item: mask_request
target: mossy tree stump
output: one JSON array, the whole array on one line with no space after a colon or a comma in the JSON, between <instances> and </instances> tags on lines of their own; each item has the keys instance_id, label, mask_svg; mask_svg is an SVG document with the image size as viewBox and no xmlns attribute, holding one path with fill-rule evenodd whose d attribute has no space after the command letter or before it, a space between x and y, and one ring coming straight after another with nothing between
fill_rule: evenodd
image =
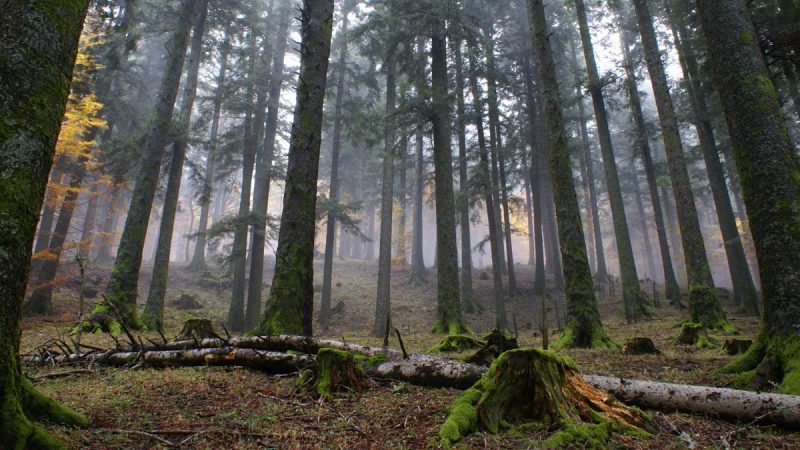
<instances>
[{"instance_id":1,"label":"mossy tree stump","mask_svg":"<svg viewBox=\"0 0 800 450\"><path fill-rule=\"evenodd\" d=\"M484 337L485 342L481 348L474 354L464 360L469 363L487 366L491 365L499 355L506 351L519 348L517 339L509 337L501 330L495 328L486 335Z\"/></svg>"},{"instance_id":2,"label":"mossy tree stump","mask_svg":"<svg viewBox=\"0 0 800 450\"><path fill-rule=\"evenodd\" d=\"M642 337L632 337L626 341L623 347L623 353L627 355L647 355L652 354L657 355L661 353L650 338Z\"/></svg>"},{"instance_id":3,"label":"mossy tree stump","mask_svg":"<svg viewBox=\"0 0 800 450\"><path fill-rule=\"evenodd\" d=\"M366 389L372 384L361 366L361 362L357 356L350 352L327 348L319 349L316 361L314 389L320 397L331 397L341 390L348 389L352 391L360 391Z\"/></svg>"},{"instance_id":4,"label":"mossy tree stump","mask_svg":"<svg viewBox=\"0 0 800 450\"><path fill-rule=\"evenodd\" d=\"M681 330L679 335L677 338L677 343L683 345L693 345L697 344L700 337L700 335L703 330L703 326L700 323L686 322L681 325Z\"/></svg>"},{"instance_id":5,"label":"mossy tree stump","mask_svg":"<svg viewBox=\"0 0 800 450\"><path fill-rule=\"evenodd\" d=\"M218 337L217 333L214 330L211 321L207 319L190 319L185 321L182 329L179 335L179 339L193 340L199 340Z\"/></svg>"},{"instance_id":6,"label":"mossy tree stump","mask_svg":"<svg viewBox=\"0 0 800 450\"><path fill-rule=\"evenodd\" d=\"M470 349L477 349L484 346L485 342L470 336L462 334L458 334L454 335L448 335L441 341L430 349L430 352L458 352Z\"/></svg>"},{"instance_id":7,"label":"mossy tree stump","mask_svg":"<svg viewBox=\"0 0 800 450\"><path fill-rule=\"evenodd\" d=\"M480 428L496 434L502 425L512 422L536 422L546 426L556 425L561 429L544 443L544 447L560 447L572 445L603 448L614 432L648 435L649 419L644 413L611 399L608 394L589 385L581 376L573 361L554 352L531 348L526 348L504 352L492 365L486 375L457 399L439 433L443 447L449 448L451 444Z\"/></svg>"}]
</instances>

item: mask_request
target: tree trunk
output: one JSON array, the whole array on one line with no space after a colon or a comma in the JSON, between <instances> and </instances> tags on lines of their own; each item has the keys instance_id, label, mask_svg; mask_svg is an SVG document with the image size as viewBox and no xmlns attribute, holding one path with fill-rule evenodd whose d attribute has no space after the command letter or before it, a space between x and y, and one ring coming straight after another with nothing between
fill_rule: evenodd
<instances>
[{"instance_id":1,"label":"tree trunk","mask_svg":"<svg viewBox=\"0 0 800 450\"><path fill-rule=\"evenodd\" d=\"M333 0L304 0L301 16L301 63L294 122L292 127L284 201L276 258L275 274L265 316L257 328L265 334L276 334L283 332L311 335L313 311L313 266L316 219L316 204L323 107L330 50L334 4Z\"/></svg>"},{"instance_id":2,"label":"tree trunk","mask_svg":"<svg viewBox=\"0 0 800 450\"><path fill-rule=\"evenodd\" d=\"M598 281L605 282L608 278L608 274L605 260L604 247L598 209L598 203L594 173L594 160L592 156L592 150L587 127L587 121L582 89L577 62L577 52L573 41L571 44L571 55L575 73L575 87L578 106L580 133L581 137L582 151L580 160L582 180L588 194L587 209L590 216L590 224L593 235L596 260L595 276Z\"/></svg>"},{"instance_id":3,"label":"tree trunk","mask_svg":"<svg viewBox=\"0 0 800 450\"><path fill-rule=\"evenodd\" d=\"M800 290L800 261L797 257L800 252L800 183L797 176L800 170L794 157L794 148L763 58L758 45L758 37L750 20L746 5L738 0L720 0L698 3L699 16L709 49L709 64L727 121L755 243L763 289L763 313L762 330L756 341L741 359L728 366L727 371L744 371L753 369L760 365L773 381L780 382L781 391L796 395L800 394L800 341L797 328L800 318L796 295Z\"/></svg>"},{"instance_id":4,"label":"tree trunk","mask_svg":"<svg viewBox=\"0 0 800 450\"><path fill-rule=\"evenodd\" d=\"M228 58L231 48L227 29L220 48L220 63L213 100L213 111L204 178L203 183L203 190L200 200L200 214L198 228L196 233L195 244L192 260L186 270L197 272L204 272L208 270L205 253L207 241L206 234L209 222L209 213L211 204L215 171L215 162L222 104L225 84L227 75Z\"/></svg>"},{"instance_id":5,"label":"tree trunk","mask_svg":"<svg viewBox=\"0 0 800 450\"><path fill-rule=\"evenodd\" d=\"M386 76L386 98L384 124L384 140L382 184L380 216L380 228L377 289L376 298L375 320L373 330L376 337L385 337L391 328L391 275L392 225L394 200L393 196L394 178L395 136L395 106L397 94L395 73L396 65L393 55L388 55L384 61Z\"/></svg>"},{"instance_id":6,"label":"tree trunk","mask_svg":"<svg viewBox=\"0 0 800 450\"><path fill-rule=\"evenodd\" d=\"M57 220L49 241L48 256L39 266L38 274L36 282L40 287L34 290L29 300L24 306L23 311L25 315L49 315L53 314L52 303L52 294L60 259L69 230L76 204L86 173L86 164L88 155L83 155L73 165L69 188L62 200Z\"/></svg>"},{"instance_id":7,"label":"tree trunk","mask_svg":"<svg viewBox=\"0 0 800 450\"><path fill-rule=\"evenodd\" d=\"M86 212L84 217L79 245L79 256L87 261L93 246L95 235L95 225L97 208L99 191L99 180L94 180L90 189L87 195L88 196Z\"/></svg>"},{"instance_id":8,"label":"tree trunk","mask_svg":"<svg viewBox=\"0 0 800 450\"><path fill-rule=\"evenodd\" d=\"M620 26L620 42L626 74L625 82L632 116L636 129L636 147L643 164L653 210L661 257L665 294L670 303L674 305L680 304L681 295L674 272L664 221L664 214L662 210L655 171L650 150L647 127L642 110L640 95L638 89L630 48L632 39L627 29L623 25L622 12L616 7Z\"/></svg>"},{"instance_id":9,"label":"tree trunk","mask_svg":"<svg viewBox=\"0 0 800 450\"><path fill-rule=\"evenodd\" d=\"M279 22L274 49L274 55L268 92L258 93L267 97L265 106L268 107L264 137L261 147L261 158L256 164L252 214L253 224L253 230L251 246L251 260L247 302L245 314L245 329L251 329L258 324L262 307L262 295L268 204L270 191L271 173L275 156L279 109L283 80L285 74L284 63L287 45L287 37L291 16L291 9L284 5L279 7ZM256 121L260 120L257 114ZM268 64L265 60L264 65Z\"/></svg>"},{"instance_id":10,"label":"tree trunk","mask_svg":"<svg viewBox=\"0 0 800 450\"><path fill-rule=\"evenodd\" d=\"M731 329L720 306L709 266L683 151L677 120L672 102L647 0L633 0L646 60L659 116L669 172L675 198L689 285L689 306L690 320L710 328Z\"/></svg>"},{"instance_id":11,"label":"tree trunk","mask_svg":"<svg viewBox=\"0 0 800 450\"><path fill-rule=\"evenodd\" d=\"M699 80L699 68L694 50L688 39L688 32L680 16L680 10L671 14L669 8L667 13L669 17L675 46L678 52L686 88L693 112L695 125L703 154L726 255L733 288L734 301L748 314L758 316L759 312L756 288L748 264L731 203L724 172L706 105L706 94Z\"/></svg>"},{"instance_id":12,"label":"tree trunk","mask_svg":"<svg viewBox=\"0 0 800 450\"><path fill-rule=\"evenodd\" d=\"M457 246L456 242L455 205L453 186L450 109L448 94L447 52L445 19L449 12L449 3L440 2L436 13L441 14L434 20L431 49L432 85L432 114L434 144L433 148L434 160L436 208L437 302L437 322L434 326L434 332L457 334L465 330L463 323L460 295Z\"/></svg>"},{"instance_id":13,"label":"tree trunk","mask_svg":"<svg viewBox=\"0 0 800 450\"><path fill-rule=\"evenodd\" d=\"M586 10L583 0L573 0L575 4L588 77L589 87L593 104L607 187L613 220L620 270L621 286L626 320L631 324L643 319L649 318L653 315L648 306L649 301L640 288L625 210L608 120L608 116L590 34Z\"/></svg>"},{"instance_id":14,"label":"tree trunk","mask_svg":"<svg viewBox=\"0 0 800 450\"><path fill-rule=\"evenodd\" d=\"M605 334L598 312L586 250L578 203L573 183L568 144L562 115L555 64L552 53L542 0L528 0L527 5L533 52L542 86L541 91L548 133L547 142L550 149L550 164L553 180L561 252L564 262L564 274L568 312L567 325L559 344L566 347L606 347L615 345Z\"/></svg>"},{"instance_id":15,"label":"tree trunk","mask_svg":"<svg viewBox=\"0 0 800 450\"><path fill-rule=\"evenodd\" d=\"M250 206L253 174L257 148L257 138L254 132L255 89L258 78L265 76L258 60L259 51L256 44L256 33L253 29L249 38L248 49L250 61L246 83L244 128L241 187L237 217L237 221L230 258L229 266L232 271L232 292L227 321L230 329L237 332L245 331L244 315L245 309L246 281L248 257L247 252Z\"/></svg>"},{"instance_id":16,"label":"tree trunk","mask_svg":"<svg viewBox=\"0 0 800 450\"><path fill-rule=\"evenodd\" d=\"M344 101L347 56L348 36L347 37L349 7L353 3L347 2L342 9L342 21L339 38L340 42L337 78L337 87L334 110L334 117L332 146L329 200L334 204L338 202L339 182L339 160L341 145L343 101ZM319 320L321 327L326 328L330 318L333 258L336 235L336 215L330 210L327 216L323 280L321 296Z\"/></svg>"},{"instance_id":17,"label":"tree trunk","mask_svg":"<svg viewBox=\"0 0 800 450\"><path fill-rule=\"evenodd\" d=\"M470 229L470 195L468 171L468 162L466 138L466 128L467 120L464 95L465 84L463 70L462 44L461 40L450 36L451 44L455 57L454 65L456 74L456 86L457 126L459 157L459 192L458 196L461 242L461 291L462 301L467 315L476 312L476 301L472 281L472 249Z\"/></svg>"},{"instance_id":18,"label":"tree trunk","mask_svg":"<svg viewBox=\"0 0 800 450\"><path fill-rule=\"evenodd\" d=\"M159 176L166 140L171 126L171 122L188 44L195 2L182 0L179 7L179 15L172 38L167 45L167 65L162 79L152 120L149 125L145 147L131 200L125 225L120 241L111 278L104 296L105 300L113 306L113 312L104 304L97 307L94 313L101 314L115 313L116 319L123 322L130 328L140 328L141 324L136 314L136 302L138 294L138 281L148 224Z\"/></svg>"},{"instance_id":19,"label":"tree trunk","mask_svg":"<svg viewBox=\"0 0 800 450\"><path fill-rule=\"evenodd\" d=\"M420 286L427 283L427 270L425 266L423 242L424 230L423 218L424 200L424 176L425 168L424 151L423 126L420 122L416 128L415 136L416 154L413 228L412 257L409 283L413 286ZM415 79L415 86L418 96L422 96L425 91L424 82L424 74L426 69L424 43L418 39L417 57L421 60L418 66L418 73Z\"/></svg>"},{"instance_id":20,"label":"tree trunk","mask_svg":"<svg viewBox=\"0 0 800 450\"><path fill-rule=\"evenodd\" d=\"M369 261L373 261L375 257L374 247L375 225L375 206L373 202L369 201L366 206L367 210L367 236L370 240L366 242L365 247L364 259Z\"/></svg>"},{"instance_id":21,"label":"tree trunk","mask_svg":"<svg viewBox=\"0 0 800 450\"><path fill-rule=\"evenodd\" d=\"M647 278L657 279L654 257L652 251L652 244L650 239L649 230L640 184L638 170L635 163L635 149L632 155L628 169L630 176L637 212L637 222L641 236L641 246L644 247L644 255L648 269L646 273Z\"/></svg>"},{"instance_id":22,"label":"tree trunk","mask_svg":"<svg viewBox=\"0 0 800 450\"><path fill-rule=\"evenodd\" d=\"M66 425L88 425L87 419L69 410L37 391L23 374L18 355L21 331L20 322L33 242L57 139L67 100L83 22L89 1L5 2L0 29L0 54L6 55L0 61L0 116L0 196L0 288L0 398L0 447L12 449L34 448L45 449L64 449L64 445L30 420L42 419Z\"/></svg>"},{"instance_id":23,"label":"tree trunk","mask_svg":"<svg viewBox=\"0 0 800 450\"><path fill-rule=\"evenodd\" d=\"M163 326L164 302L166 291L174 226L183 175L183 166L185 162L191 124L191 115L197 91L200 64L203 57L203 40L209 0L194 1L193 34L191 40L187 73L178 118L178 133L172 148L172 152L168 174L168 178L151 280L146 304L141 317L142 323L150 329L162 330Z\"/></svg>"},{"instance_id":24,"label":"tree trunk","mask_svg":"<svg viewBox=\"0 0 800 450\"><path fill-rule=\"evenodd\" d=\"M111 195L107 202L105 212L105 218L103 222L102 233L95 260L96 263L103 264L112 261L113 257L111 253L114 241L113 237L116 231L117 225L117 219L118 215L116 210L118 203L121 187L122 179L116 175L112 177Z\"/></svg>"},{"instance_id":25,"label":"tree trunk","mask_svg":"<svg viewBox=\"0 0 800 450\"><path fill-rule=\"evenodd\" d=\"M481 191L486 208L486 214L489 230L489 237L492 265L495 311L495 323L498 328L503 329L508 327L505 306L505 293L503 289L502 268L504 262L501 258L499 251L500 241L496 238L499 226L494 212L494 197L491 192L489 160L483 124L483 102L477 76L477 64L475 56L476 49L471 48L469 52L469 78L472 94L475 125L477 130L479 153L478 174Z\"/></svg>"},{"instance_id":26,"label":"tree trunk","mask_svg":"<svg viewBox=\"0 0 800 450\"><path fill-rule=\"evenodd\" d=\"M35 254L46 250L49 246L56 210L59 203L59 196L51 190L46 190L44 204L40 217L38 227L38 231L33 252ZM48 184L52 183L57 186L62 183L65 176L61 167L63 164L62 158L56 158L49 179Z\"/></svg>"}]
</instances>

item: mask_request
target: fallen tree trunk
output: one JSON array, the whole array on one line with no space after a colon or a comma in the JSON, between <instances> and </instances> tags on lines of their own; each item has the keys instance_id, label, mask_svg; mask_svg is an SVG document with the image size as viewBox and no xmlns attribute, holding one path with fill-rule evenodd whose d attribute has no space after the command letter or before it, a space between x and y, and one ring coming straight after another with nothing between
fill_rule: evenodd
<instances>
[{"instance_id":1,"label":"fallen tree trunk","mask_svg":"<svg viewBox=\"0 0 800 450\"><path fill-rule=\"evenodd\" d=\"M290 373L312 367L315 363L315 354L321 348L333 348L371 356L382 356L387 359L382 362L365 363L364 370L370 377L402 381L421 386L466 389L478 381L488 368L428 355L413 354L404 360L401 351L334 341L309 339L295 336L233 338L227 341L216 339L174 342L164 345L171 350L94 352L82 354L23 356L23 362L32 365L91 364L115 366L129 366L137 364L150 367L194 366L246 366L272 373ZM633 380L593 375L583 375L587 382L599 389L610 392L624 402L645 408L667 411L680 411L746 422L771 423L800 429L800 396L751 392L731 389ZM306 354L287 354L280 351L298 351ZM251 343L257 348L244 348Z\"/></svg>"}]
</instances>

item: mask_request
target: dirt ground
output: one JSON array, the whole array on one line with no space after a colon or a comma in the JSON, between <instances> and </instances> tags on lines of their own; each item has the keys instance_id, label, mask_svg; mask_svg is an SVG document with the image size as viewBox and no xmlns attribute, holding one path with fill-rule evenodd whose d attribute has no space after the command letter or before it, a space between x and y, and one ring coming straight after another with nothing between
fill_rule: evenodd
<instances>
[{"instance_id":1,"label":"dirt ground","mask_svg":"<svg viewBox=\"0 0 800 450\"><path fill-rule=\"evenodd\" d=\"M439 447L437 433L458 390L424 388L397 382L380 381L374 389L321 402L295 390L296 375L272 376L241 368L117 369L99 368L70 376L35 380L39 376L69 368L25 368L39 388L88 416L93 422L90 428L74 429L45 425L74 448L99 449L148 449L171 448L212 449L373 449L415 449ZM607 291L599 304L608 335L621 344L630 336L649 336L663 354L656 356L626 356L616 350L572 350L563 352L574 359L584 373L693 384L728 386L732 380L713 371L732 359L719 348L702 350L674 344L683 313L668 306L657 309L657 319L628 326L622 318L620 298ZM651 412L657 433L650 439L620 437L610 447L641 449L746 448L800 448L800 433L746 423L739 424L677 413ZM333 306L342 301L345 310L334 317L328 330L315 329L316 336L376 345L382 340L372 337L377 268L374 262L336 260L334 267ZM408 285L408 268L398 267L393 269L392 317L410 351L426 352L441 338L430 333L436 313L435 279L432 271L427 284L414 288ZM205 308L192 311L166 310L166 337L177 334L184 320L195 317L209 318L218 323L226 317L230 294L227 281L219 275L200 276L184 272L179 265L171 273L167 302L187 293L195 297ZM55 298L55 316L24 319L21 352L32 352L58 335L66 335L78 319L77 274L68 272ZM538 325L540 308L531 296L532 272L528 266L517 266L520 293L507 309L522 345L542 345ZM460 442L457 448L538 448L551 430L527 431L521 426L515 426L500 434L477 433ZM477 299L483 307L482 313L465 318L474 333L485 333L494 325L491 281L477 268L474 281ZM734 314L729 307L728 318L744 338L752 338L758 330L758 319ZM108 278L107 267L88 270L85 285L101 293ZM107 335L84 335L83 342L104 347L114 344ZM562 311L558 308L548 311L549 330L556 333ZM145 297L150 269L143 269L139 297ZM87 299L87 310L96 299ZM652 292L651 281L644 284ZM711 336L722 342L724 336ZM455 359L463 354L448 354Z\"/></svg>"}]
</instances>

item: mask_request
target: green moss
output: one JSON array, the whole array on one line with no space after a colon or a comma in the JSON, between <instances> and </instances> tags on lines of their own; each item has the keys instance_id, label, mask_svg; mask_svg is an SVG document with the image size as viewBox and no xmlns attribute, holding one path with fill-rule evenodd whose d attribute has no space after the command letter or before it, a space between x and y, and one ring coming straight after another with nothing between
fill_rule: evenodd
<instances>
[{"instance_id":1,"label":"green moss","mask_svg":"<svg viewBox=\"0 0 800 450\"><path fill-rule=\"evenodd\" d=\"M431 332L434 334L439 334L458 335L464 333L469 333L470 331L466 326L461 323L457 321L438 321L433 327Z\"/></svg>"},{"instance_id":2,"label":"green moss","mask_svg":"<svg viewBox=\"0 0 800 450\"><path fill-rule=\"evenodd\" d=\"M354 354L355 360L361 364L374 368L390 360L386 355L380 354L369 356L358 354Z\"/></svg>"},{"instance_id":3,"label":"green moss","mask_svg":"<svg viewBox=\"0 0 800 450\"><path fill-rule=\"evenodd\" d=\"M708 335L702 334L698 339L696 346L699 349L713 349L717 347L717 346L713 341L712 339L707 336Z\"/></svg>"},{"instance_id":4,"label":"green moss","mask_svg":"<svg viewBox=\"0 0 800 450\"><path fill-rule=\"evenodd\" d=\"M573 326L567 326L560 338L551 345L555 349L584 348L603 348L618 349L619 345L610 338L605 332L602 326L598 323L591 332L589 341L589 345L583 344L576 338L575 330Z\"/></svg>"},{"instance_id":5,"label":"green moss","mask_svg":"<svg viewBox=\"0 0 800 450\"><path fill-rule=\"evenodd\" d=\"M739 36L739 43L743 45L749 45L753 43L754 42L754 38L752 34L748 32L742 32Z\"/></svg>"},{"instance_id":6,"label":"green moss","mask_svg":"<svg viewBox=\"0 0 800 450\"><path fill-rule=\"evenodd\" d=\"M445 422L439 430L439 435L442 447L446 449L450 449L452 444L458 441L463 437L473 432L477 429L478 421L476 406L482 395L481 391L473 387L467 390L460 396L455 401Z\"/></svg>"},{"instance_id":7,"label":"green moss","mask_svg":"<svg viewBox=\"0 0 800 450\"><path fill-rule=\"evenodd\" d=\"M324 348L319 350L316 361L314 390L322 397L332 397L343 388L355 390L359 390L366 387L366 377L356 357L353 353L329 348Z\"/></svg>"},{"instance_id":8,"label":"green moss","mask_svg":"<svg viewBox=\"0 0 800 450\"><path fill-rule=\"evenodd\" d=\"M467 335L459 334L445 336L445 338L430 349L429 352L460 352L469 349L480 348L484 346L485 342Z\"/></svg>"},{"instance_id":9,"label":"green moss","mask_svg":"<svg viewBox=\"0 0 800 450\"><path fill-rule=\"evenodd\" d=\"M719 302L716 289L706 284L692 284L689 290L689 306L690 320L701 325L710 330L719 329L727 333L735 333L735 329L727 320Z\"/></svg>"},{"instance_id":10,"label":"green moss","mask_svg":"<svg viewBox=\"0 0 800 450\"><path fill-rule=\"evenodd\" d=\"M720 373L741 374L735 379L739 383L750 382L754 381L759 372L759 368L764 366L767 373L771 373L775 379L769 380L779 384L781 392L794 395L800 395L800 336L794 335L787 335L780 333L769 333L762 331L744 355L718 370Z\"/></svg>"}]
</instances>

